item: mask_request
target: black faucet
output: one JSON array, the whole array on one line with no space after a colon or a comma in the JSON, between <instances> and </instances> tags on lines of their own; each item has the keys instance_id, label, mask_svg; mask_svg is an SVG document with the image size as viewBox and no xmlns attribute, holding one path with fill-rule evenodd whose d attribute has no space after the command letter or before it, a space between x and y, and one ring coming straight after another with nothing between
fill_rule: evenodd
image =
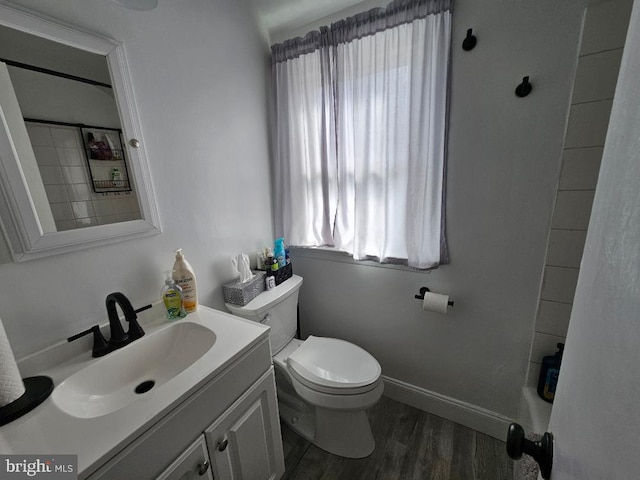
<instances>
[{"instance_id":1,"label":"black faucet","mask_svg":"<svg viewBox=\"0 0 640 480\"><path fill-rule=\"evenodd\" d=\"M143 336L144 332L137 321L137 313L126 296L119 292L110 293L106 298L106 306L111 333L111 342L115 349L119 348ZM129 328L127 333L125 333L120 322L116 307L116 303L120 305L126 321L129 323Z\"/></svg>"},{"instance_id":2,"label":"black faucet","mask_svg":"<svg viewBox=\"0 0 640 480\"><path fill-rule=\"evenodd\" d=\"M67 339L68 342L70 342L80 338L90 333L93 333L93 340L92 357L99 357L107 354L112 350L110 345L104 337L98 325L94 325L89 329L72 336Z\"/></svg>"},{"instance_id":3,"label":"black faucet","mask_svg":"<svg viewBox=\"0 0 640 480\"><path fill-rule=\"evenodd\" d=\"M99 357L105 355L130 343L141 337L145 334L137 319L137 313L138 313L151 307L151 304L135 310L131 303L125 295L119 292L113 292L106 297L106 306L109 322L111 336L108 342L104 337L98 325L96 325L87 330L66 339L70 342L90 333L94 334L94 343L92 353L92 357ZM116 307L117 303L120 307L126 320L129 324L128 330L125 334Z\"/></svg>"}]
</instances>

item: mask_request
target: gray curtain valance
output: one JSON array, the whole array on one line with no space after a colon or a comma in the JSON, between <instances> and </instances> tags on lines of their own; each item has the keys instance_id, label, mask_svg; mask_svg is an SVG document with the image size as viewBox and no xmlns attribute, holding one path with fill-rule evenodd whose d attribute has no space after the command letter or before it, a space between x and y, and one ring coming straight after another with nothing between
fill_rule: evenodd
<instances>
[{"instance_id":1,"label":"gray curtain valance","mask_svg":"<svg viewBox=\"0 0 640 480\"><path fill-rule=\"evenodd\" d=\"M305 54L310 53L322 47L330 45L330 33L328 27L321 27L319 30L315 30L310 32L303 37L297 37L278 44L274 44L271 48L272 54L272 63L278 63L293 59Z\"/></svg>"},{"instance_id":2,"label":"gray curtain valance","mask_svg":"<svg viewBox=\"0 0 640 480\"><path fill-rule=\"evenodd\" d=\"M334 23L330 27L324 26L317 30L311 31L303 37L298 37L272 46L272 63L278 63L293 59L305 54L310 53L320 48L347 42L413 21L430 15L452 10L452 0L397 0L392 2L385 8L376 8Z\"/></svg>"}]
</instances>

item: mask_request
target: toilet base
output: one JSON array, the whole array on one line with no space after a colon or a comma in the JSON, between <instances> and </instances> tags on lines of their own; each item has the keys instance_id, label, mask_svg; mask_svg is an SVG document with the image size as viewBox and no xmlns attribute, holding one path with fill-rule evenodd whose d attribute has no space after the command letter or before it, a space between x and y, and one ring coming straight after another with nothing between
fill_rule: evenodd
<instances>
[{"instance_id":1,"label":"toilet base","mask_svg":"<svg viewBox=\"0 0 640 480\"><path fill-rule=\"evenodd\" d=\"M333 454L348 458L363 458L369 456L375 448L375 441L371 431L370 425L365 411L341 411L316 408L316 434L313 443L320 448Z\"/></svg>"},{"instance_id":2,"label":"toilet base","mask_svg":"<svg viewBox=\"0 0 640 480\"><path fill-rule=\"evenodd\" d=\"M281 419L290 429L305 439L322 449L332 454L347 458L363 458L369 456L375 448L375 441L372 434L368 418L364 410L354 411L342 411L310 406L280 389L278 393L278 406Z\"/></svg>"}]
</instances>

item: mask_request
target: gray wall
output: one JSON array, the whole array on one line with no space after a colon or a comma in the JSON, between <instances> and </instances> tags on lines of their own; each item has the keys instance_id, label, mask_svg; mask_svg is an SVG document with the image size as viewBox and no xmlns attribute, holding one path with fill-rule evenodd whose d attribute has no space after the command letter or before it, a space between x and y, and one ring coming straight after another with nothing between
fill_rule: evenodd
<instances>
[{"instance_id":1,"label":"gray wall","mask_svg":"<svg viewBox=\"0 0 640 480\"><path fill-rule=\"evenodd\" d=\"M526 373L546 250L546 243L560 170L565 129L577 59L583 10L577 2L494 2L488 1L457 2L453 20L453 55L447 215L451 263L429 274L353 263L338 254L297 250L293 253L294 271L305 277L300 299L302 333L341 337L362 345L380 361L384 374L410 388L417 403L428 397L493 415L514 417ZM414 296L422 285L451 296L457 302L447 317L423 311ZM525 75L530 75L534 88L532 94L520 100L513 91ZM467 28L473 28L479 40L476 49L466 53L460 48Z\"/></svg>"},{"instance_id":2,"label":"gray wall","mask_svg":"<svg viewBox=\"0 0 640 480\"><path fill-rule=\"evenodd\" d=\"M229 258L243 251L255 251L273 236L270 203L269 173L265 74L268 56L267 44L248 1L190 0L187 9L184 2L161 1L154 11L136 13L104 0L19 0L19 4L104 36L112 37L124 43L141 120L143 136L159 208L163 233L156 236L23 263L0 266L0 314L16 356L21 357L106 319L104 300L108 293L121 290L138 306L158 300L163 280L162 272L173 265L173 250L181 246L196 271L201 303L223 309L221 284L230 280Z\"/></svg>"}]
</instances>

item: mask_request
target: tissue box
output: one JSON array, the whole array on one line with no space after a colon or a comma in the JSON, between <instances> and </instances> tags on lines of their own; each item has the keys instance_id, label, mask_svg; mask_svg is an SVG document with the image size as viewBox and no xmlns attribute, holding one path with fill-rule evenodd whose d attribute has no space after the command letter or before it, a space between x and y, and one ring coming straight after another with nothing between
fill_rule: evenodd
<instances>
[{"instance_id":1,"label":"tissue box","mask_svg":"<svg viewBox=\"0 0 640 480\"><path fill-rule=\"evenodd\" d=\"M247 304L265 290L265 279L266 273L263 271L252 271L255 276L250 280L244 283L241 283L237 280L223 285L223 296L226 303L243 306Z\"/></svg>"}]
</instances>

